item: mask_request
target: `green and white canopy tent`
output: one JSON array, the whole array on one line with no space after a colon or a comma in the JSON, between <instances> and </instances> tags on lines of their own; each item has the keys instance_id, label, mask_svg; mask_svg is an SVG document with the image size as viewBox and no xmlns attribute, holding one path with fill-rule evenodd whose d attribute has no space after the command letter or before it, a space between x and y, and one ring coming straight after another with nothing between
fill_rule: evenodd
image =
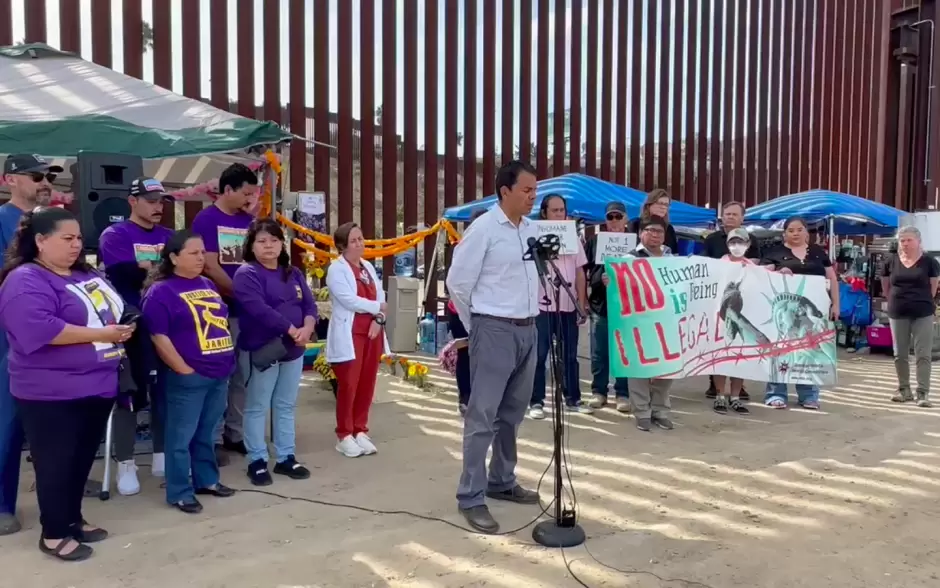
<instances>
[{"instance_id":1,"label":"green and white canopy tent","mask_svg":"<svg viewBox=\"0 0 940 588\"><path fill-rule=\"evenodd\" d=\"M144 173L160 180L170 187L182 187L205 182L218 176L222 169L234 162L259 161L265 148L290 140L291 135L274 123L245 118L85 60L75 54L62 52L43 44L0 47L0 158L12 153L35 153L62 166L66 171L56 183L60 188L70 185L69 167L81 150L141 156L144 160Z\"/></svg>"}]
</instances>

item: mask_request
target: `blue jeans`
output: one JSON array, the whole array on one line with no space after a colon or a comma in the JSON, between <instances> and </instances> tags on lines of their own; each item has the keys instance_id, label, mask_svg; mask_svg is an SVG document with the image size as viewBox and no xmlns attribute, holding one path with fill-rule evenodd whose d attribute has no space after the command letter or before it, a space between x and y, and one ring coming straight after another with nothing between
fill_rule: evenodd
<instances>
[{"instance_id":1,"label":"blue jeans","mask_svg":"<svg viewBox=\"0 0 940 588\"><path fill-rule=\"evenodd\" d=\"M591 369L593 378L591 387L592 393L607 396L610 376L609 343L607 317L591 314ZM616 378L614 386L617 399L625 399L629 398L628 382L626 378Z\"/></svg>"},{"instance_id":2,"label":"blue jeans","mask_svg":"<svg viewBox=\"0 0 940 588\"><path fill-rule=\"evenodd\" d=\"M225 412L227 401L228 379L211 379L198 374L183 375L167 370L165 391L166 413L165 455L166 463L166 499L169 504L194 500L194 488L209 488L219 483L219 470L214 451L214 430ZM189 475L191 469L192 481Z\"/></svg>"},{"instance_id":3,"label":"blue jeans","mask_svg":"<svg viewBox=\"0 0 940 588\"><path fill-rule=\"evenodd\" d=\"M764 402L769 403L772 399L777 398L781 399L785 404L788 399L788 385L784 383L772 383L768 382L766 386ZM819 403L819 387L814 385L802 384L796 384L795 386L797 393L799 404L810 401Z\"/></svg>"},{"instance_id":4,"label":"blue jeans","mask_svg":"<svg viewBox=\"0 0 940 588\"><path fill-rule=\"evenodd\" d=\"M565 401L569 406L577 406L581 399L578 356L578 334L577 314L572 312L549 313L542 311L537 318L537 351L533 390L530 405L544 405L546 393L546 363L555 333L560 334L559 360L563 362L564 370L563 388Z\"/></svg>"},{"instance_id":5,"label":"blue jeans","mask_svg":"<svg viewBox=\"0 0 940 588\"><path fill-rule=\"evenodd\" d=\"M3 348L3 353L0 357L0 514L14 514L17 502L21 455L24 438L23 431L16 404L14 399L10 392L10 384L6 351L6 337L5 333L0 332L0 336L4 340L0 344Z\"/></svg>"},{"instance_id":6,"label":"blue jeans","mask_svg":"<svg viewBox=\"0 0 940 588\"><path fill-rule=\"evenodd\" d=\"M303 356L291 361L278 363L262 372L251 366L249 352L241 351L239 355L239 366L246 380L246 399L244 415L244 430L248 461L268 460L268 453L265 438L265 421L269 409L273 410L272 427L272 439L277 462L282 462L295 453L295 414L296 402L303 369Z\"/></svg>"}]
</instances>

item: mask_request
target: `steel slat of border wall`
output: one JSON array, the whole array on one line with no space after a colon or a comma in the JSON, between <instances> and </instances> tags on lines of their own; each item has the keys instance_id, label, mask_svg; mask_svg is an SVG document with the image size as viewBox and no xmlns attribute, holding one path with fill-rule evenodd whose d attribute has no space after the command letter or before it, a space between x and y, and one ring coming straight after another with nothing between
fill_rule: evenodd
<instances>
[{"instance_id":1,"label":"steel slat of border wall","mask_svg":"<svg viewBox=\"0 0 940 588\"><path fill-rule=\"evenodd\" d=\"M459 51L457 34L444 34L445 81L444 86L444 122L445 136L444 199L444 207L451 207L458 204L458 171L459 167L457 138L458 100L458 74L459 70L458 59ZM457 3L448 2L444 4L445 18L445 31L457 31L459 24L459 13ZM522 51L521 60L525 64L526 51ZM524 29L526 26L525 18L521 18ZM523 79L521 86L525 89L526 83ZM520 111L525 111L524 102Z\"/></svg>"},{"instance_id":2,"label":"steel slat of border wall","mask_svg":"<svg viewBox=\"0 0 940 588\"><path fill-rule=\"evenodd\" d=\"M795 193L801 190L799 183L801 159L800 155L801 147L802 126L804 122L802 118L802 105L807 94L804 76L806 69L803 64L804 48L806 38L804 27L806 23L804 16L804 0L794 0L793 29L793 68L792 72L793 86L792 97L790 101L791 111L791 124L789 138L789 150L788 155L789 161L788 180L789 188L788 193Z\"/></svg>"},{"instance_id":3,"label":"steel slat of border wall","mask_svg":"<svg viewBox=\"0 0 940 588\"><path fill-rule=\"evenodd\" d=\"M586 63L587 70L586 75L585 140L585 174L592 176L598 176L597 162L598 156L597 144L598 72L598 30L599 4L598 0L588 0L587 40Z\"/></svg>"},{"instance_id":4,"label":"steel slat of border wall","mask_svg":"<svg viewBox=\"0 0 940 588\"><path fill-rule=\"evenodd\" d=\"M353 117L353 11L351 2L339 2L337 12L337 52L336 56L337 68L337 96L338 100L336 133L337 211L337 226L354 220L353 190L354 186ZM361 110L362 118L371 118L373 110ZM362 35L374 40L372 35Z\"/></svg>"},{"instance_id":5,"label":"steel slat of border wall","mask_svg":"<svg viewBox=\"0 0 940 588\"><path fill-rule=\"evenodd\" d=\"M688 202L687 186L683 186L682 165L682 150L684 138L682 131L683 111L684 107L683 96L683 76L688 69L688 61L684 56L685 18L685 0L677 0L675 4L675 38L673 67L672 120L672 147L669 189L673 197L684 202Z\"/></svg>"},{"instance_id":6,"label":"steel slat of border wall","mask_svg":"<svg viewBox=\"0 0 940 588\"><path fill-rule=\"evenodd\" d=\"M153 64L154 84L172 90L173 81L172 60L171 4L167 3L157 3L153 8L153 21L152 25L153 37Z\"/></svg>"},{"instance_id":7,"label":"steel slat of border wall","mask_svg":"<svg viewBox=\"0 0 940 588\"><path fill-rule=\"evenodd\" d=\"M464 172L463 176L464 184L464 202L475 200L477 196L476 183L477 177L476 152L476 132L477 94L476 90L477 72L476 46L477 34L477 0L465 0L465 35L464 58L464 109L463 154ZM394 64L390 64L389 68L394 72Z\"/></svg>"},{"instance_id":8,"label":"steel slat of border wall","mask_svg":"<svg viewBox=\"0 0 940 588\"><path fill-rule=\"evenodd\" d=\"M732 136L733 164L730 177L734 191L724 196L725 199L732 198L738 201L746 201L745 186L746 173L744 166L744 154L746 141L744 124L746 113L746 95L745 91L747 72L747 36L748 18L746 0L738 0L736 21L738 32L736 40L736 49L733 132Z\"/></svg>"},{"instance_id":9,"label":"steel slat of border wall","mask_svg":"<svg viewBox=\"0 0 940 588\"><path fill-rule=\"evenodd\" d=\"M869 152L871 145L867 139L868 129L873 123L870 114L870 94L876 88L871 73L871 68L873 37L874 5L868 2L863 2L862 30L858 32L861 40L860 62L859 117L860 123L857 136L858 164L854 172L856 178L855 182L858 187L856 195L867 198L871 198L871 187L867 180L867 169L870 164Z\"/></svg>"},{"instance_id":10,"label":"steel slat of border wall","mask_svg":"<svg viewBox=\"0 0 940 588\"><path fill-rule=\"evenodd\" d=\"M33 0L25 11L25 40L28 44L37 42L44 43L47 41L46 27L46 0L39 1Z\"/></svg>"},{"instance_id":11,"label":"steel slat of border wall","mask_svg":"<svg viewBox=\"0 0 940 588\"><path fill-rule=\"evenodd\" d=\"M611 162L612 108L612 94L614 82L613 73L613 13L614 13L612 0L604 0L601 26L602 34L601 78L600 83L602 88L601 97L601 120L599 140L600 160L600 177L609 182L612 178Z\"/></svg>"},{"instance_id":12,"label":"steel slat of border wall","mask_svg":"<svg viewBox=\"0 0 940 588\"><path fill-rule=\"evenodd\" d=\"M185 56L199 56L201 31L200 22L200 3L183 3L182 8L181 22L182 34L182 51ZM197 58L183 59L182 83L184 95L190 98L198 99L202 98L201 85L201 60ZM196 215L203 209L203 202L186 202L184 206L184 226L191 227ZM169 220L175 224L175 215ZM92 19L96 18L93 12Z\"/></svg>"},{"instance_id":13,"label":"steel slat of border wall","mask_svg":"<svg viewBox=\"0 0 940 588\"><path fill-rule=\"evenodd\" d=\"M627 53L625 44L628 40L628 22L627 7L624 3L617 6L617 26L618 52L616 85L617 89L615 143L615 180L617 184L627 184L627 145L626 141L627 127L626 123L628 100L628 72Z\"/></svg>"},{"instance_id":14,"label":"steel slat of border wall","mask_svg":"<svg viewBox=\"0 0 940 588\"><path fill-rule=\"evenodd\" d=\"M781 50L781 33L784 0L773 0L770 42L767 64L770 69L769 116L768 135L768 186L765 199L769 200L781 195L780 186L780 126L781 90L780 69L782 65Z\"/></svg>"},{"instance_id":15,"label":"steel slat of border wall","mask_svg":"<svg viewBox=\"0 0 940 588\"><path fill-rule=\"evenodd\" d=\"M282 110L280 90L281 86L279 60L278 58L275 67L263 67L263 115L266 120L275 122L279 124L282 122ZM280 12L276 10L265 10L263 14L263 25L265 32L263 36L263 50L265 55L279 57L282 37L280 29ZM199 55L198 49L195 53L183 52L189 55ZM343 68L342 62L339 67L340 72Z\"/></svg>"},{"instance_id":16,"label":"steel slat of border wall","mask_svg":"<svg viewBox=\"0 0 940 588\"><path fill-rule=\"evenodd\" d=\"M857 194L856 177L857 160L858 149L856 143L857 136L858 110L857 100L859 67L857 62L858 50L854 43L847 43L847 54L843 62L847 72L846 85L844 95L843 105L846 115L841 131L844 135L841 172L843 191L853 194ZM853 5L849 19L852 37L860 37L859 24L860 8Z\"/></svg>"},{"instance_id":17,"label":"steel slat of border wall","mask_svg":"<svg viewBox=\"0 0 940 588\"><path fill-rule=\"evenodd\" d=\"M329 53L329 28L328 24L329 0L314 0L312 15L313 33L313 86L314 116L314 139L319 142L314 146L313 181L315 190L324 194L325 206L325 219L328 230L334 226L331 220L334 213L332 209L330 184L331 162L331 151L321 143L330 143L330 131L328 118L329 108L329 77L328 73Z\"/></svg>"},{"instance_id":18,"label":"steel slat of border wall","mask_svg":"<svg viewBox=\"0 0 940 588\"><path fill-rule=\"evenodd\" d=\"M869 180L873 193L873 199L878 202L885 202L885 196L883 188L884 174L885 131L887 112L887 90L888 82L887 69L889 56L888 45L890 33L887 23L889 19L888 5L876 5L875 13L875 55L872 65L873 78L878 87L872 106L872 122L869 138L873 146L872 161L869 166ZM936 166L937 158L932 158ZM938 176L932 174L933 179Z\"/></svg>"},{"instance_id":19,"label":"steel slat of border wall","mask_svg":"<svg viewBox=\"0 0 940 588\"><path fill-rule=\"evenodd\" d=\"M231 106L229 92L228 35L228 0L212 0L210 7L209 30L210 38L210 66L211 102L213 106L229 112ZM303 134L303 130L298 133L298 129L293 129L296 134ZM292 50L292 60L295 58ZM295 11L291 11L293 16Z\"/></svg>"},{"instance_id":20,"label":"steel slat of border wall","mask_svg":"<svg viewBox=\"0 0 940 588\"><path fill-rule=\"evenodd\" d=\"M397 12L398 1L394 0L383 0L382 23L382 171L382 237L387 239L397 237L397 209L398 205L397 186L398 153L397 120L397 19L393 17ZM383 260L383 275L385 279L393 274L393 259L387 256ZM473 102L468 102L467 110L472 111ZM324 27L328 21L324 13Z\"/></svg>"},{"instance_id":21,"label":"steel slat of border wall","mask_svg":"<svg viewBox=\"0 0 940 588\"><path fill-rule=\"evenodd\" d=\"M532 163L532 131L531 127L532 111L532 0L520 0L520 45L519 122L520 129L519 138L520 159L528 163ZM448 30L457 30L451 29L448 25Z\"/></svg>"},{"instance_id":22,"label":"steel slat of border wall","mask_svg":"<svg viewBox=\"0 0 940 588\"><path fill-rule=\"evenodd\" d=\"M747 116L747 124L745 128L746 137L742 143L746 145L745 161L743 171L745 188L738 198L747 206L752 206L758 202L758 183L761 175L757 167L757 160L758 143L762 128L758 123L759 118L758 103L758 62L760 58L759 48L760 22L760 0L747 0L748 30Z\"/></svg>"},{"instance_id":23,"label":"steel slat of border wall","mask_svg":"<svg viewBox=\"0 0 940 588\"><path fill-rule=\"evenodd\" d=\"M697 151L695 182L695 194L692 203L700 207L708 202L709 166L710 168L708 135L709 127L709 105L708 94L711 82L710 75L710 67L712 59L711 42L712 5L709 0L703 0L701 4L701 24L699 28L702 32L699 51L699 69L700 73L697 104L698 112Z\"/></svg>"},{"instance_id":24,"label":"steel slat of border wall","mask_svg":"<svg viewBox=\"0 0 940 588\"><path fill-rule=\"evenodd\" d=\"M839 131L841 120L841 100L842 48L844 36L844 11L842 3L838 0L830 0L830 6L831 22L830 33L831 39L827 70L830 74L827 90L828 118L823 119L826 129L826 136L824 148L828 153L828 165L823 184L830 189L835 190L839 189L838 183L840 160L839 154L841 135Z\"/></svg>"},{"instance_id":25,"label":"steel slat of border wall","mask_svg":"<svg viewBox=\"0 0 940 588\"><path fill-rule=\"evenodd\" d=\"M805 39L803 57L804 61L803 70L803 91L800 98L801 118L799 159L800 163L798 184L800 192L815 187L810 183L812 143L811 130L812 126L814 87L814 53L818 46L815 34L816 25L818 17L815 0L806 0L805 7L805 27L804 31Z\"/></svg>"},{"instance_id":26,"label":"steel slat of border wall","mask_svg":"<svg viewBox=\"0 0 940 588\"><path fill-rule=\"evenodd\" d=\"M12 22L12 0L0 0L0 46L10 45L13 43Z\"/></svg>"},{"instance_id":27,"label":"steel slat of border wall","mask_svg":"<svg viewBox=\"0 0 940 588\"><path fill-rule=\"evenodd\" d=\"M123 0L123 21L122 25L123 59L123 70L125 74L137 78L143 78L143 27L141 7L141 0ZM60 4L60 42L64 50L77 50L80 46L80 20L78 15L72 15L66 12L65 8L68 3ZM66 18L75 18L74 27L69 27L65 22ZM75 29L68 33L75 38L66 39L66 29Z\"/></svg>"},{"instance_id":28,"label":"steel slat of border wall","mask_svg":"<svg viewBox=\"0 0 940 588\"><path fill-rule=\"evenodd\" d=\"M438 203L438 139L437 135L438 123L438 29L439 23L437 2L425 2L425 68L424 175L424 223L429 226L436 222L439 216ZM433 234L424 240L424 259L425 275L429 281L429 287L425 301L425 311L437 315L438 287L438 278L436 270L436 263L432 264L433 254L436 250L437 236ZM510 85L509 95L511 104L512 90ZM511 145L511 132L509 139Z\"/></svg>"},{"instance_id":29,"label":"steel slat of border wall","mask_svg":"<svg viewBox=\"0 0 940 588\"><path fill-rule=\"evenodd\" d=\"M659 76L661 93L658 99L659 110L657 120L659 131L658 168L656 178L656 187L668 190L669 141L668 124L669 126L668 106L670 102L670 78L669 74L670 62L670 51L671 17L672 13L670 0L660 0L659 4L660 10L659 18L661 26L659 48L660 72Z\"/></svg>"},{"instance_id":30,"label":"steel slat of border wall","mask_svg":"<svg viewBox=\"0 0 940 588\"><path fill-rule=\"evenodd\" d=\"M307 134L306 123L306 72L305 27L306 13L305 0L290 0L288 32L289 60L289 81L288 98L290 107L289 114L289 122L291 133L304 138ZM290 191L306 191L307 164L306 147L305 142L296 139L291 141L289 159ZM228 89L225 85L220 91L228 95ZM213 102L216 98L216 89L213 85ZM212 72L212 82L214 85L216 72Z\"/></svg>"},{"instance_id":31,"label":"steel slat of border wall","mask_svg":"<svg viewBox=\"0 0 940 588\"><path fill-rule=\"evenodd\" d=\"M717 204L722 200L721 189L720 160L722 155L721 144L721 137L722 91L727 82L723 78L722 65L727 58L723 56L722 46L723 42L723 28L725 9L725 0L716 0L714 4L712 37L714 71L712 78L710 140L710 153L708 171L708 191L707 198L699 205Z\"/></svg>"},{"instance_id":32,"label":"steel slat of border wall","mask_svg":"<svg viewBox=\"0 0 940 588\"><path fill-rule=\"evenodd\" d=\"M783 0L783 27L782 35L783 39L782 56L782 85L780 97L781 103L780 151L779 178L780 183L778 195L786 195L792 193L790 180L791 174L791 168L790 147L792 139L792 128L793 76L793 46L796 41L794 37L798 34L795 29L794 11L795 7L791 0Z\"/></svg>"},{"instance_id":33,"label":"steel slat of border wall","mask_svg":"<svg viewBox=\"0 0 940 588\"><path fill-rule=\"evenodd\" d=\"M59 2L59 45L62 50L79 53L81 49L81 6L79 2ZM138 61L142 59L142 42L136 43L132 40L129 45L127 42L128 38L138 38L132 33L128 35L128 27L142 28L142 21L140 17L140 0L124 0L123 10L124 20L124 73L128 73L128 66L133 67L134 63L128 64L127 56L131 53L136 54ZM141 74L129 74L139 78ZM108 30L110 35L110 24Z\"/></svg>"},{"instance_id":34,"label":"steel slat of border wall","mask_svg":"<svg viewBox=\"0 0 940 588\"><path fill-rule=\"evenodd\" d=\"M837 125L834 129L834 141L837 146L836 154L837 160L836 168L837 172L833 184L835 191L847 191L849 136L848 129L851 97L850 82L851 71L849 42L855 31L846 31L845 27L850 26L852 10L849 3L843 3L841 11L841 37L838 57L836 63L840 65L837 70L838 82L834 106L838 120Z\"/></svg>"},{"instance_id":35,"label":"steel slat of border wall","mask_svg":"<svg viewBox=\"0 0 940 588\"><path fill-rule=\"evenodd\" d=\"M772 1L768 0L758 0L760 8L759 50L760 62L758 81L755 129L757 143L755 169L756 180L754 198L750 204L758 204L768 200L769 167L768 161L770 129L769 114L769 85L772 71L773 71L770 51L773 36L771 26Z\"/></svg>"},{"instance_id":36,"label":"steel slat of border wall","mask_svg":"<svg viewBox=\"0 0 940 588\"><path fill-rule=\"evenodd\" d=\"M655 186L655 121L657 97L656 92L656 76L655 71L657 47L656 37L657 11L656 3L646 2L645 14L646 18L646 44L647 58L645 71L646 101L645 124L643 158L642 166L644 171L642 190L651 191Z\"/></svg>"},{"instance_id":37,"label":"steel slat of border wall","mask_svg":"<svg viewBox=\"0 0 940 588\"><path fill-rule=\"evenodd\" d=\"M643 37L643 2L633 2L631 18L632 22L632 66L630 70L631 83L630 102L630 125L629 186L635 188L641 188L641 143L643 138L641 125L643 114L641 106L643 86L642 51L644 46Z\"/></svg>"},{"instance_id":38,"label":"steel slat of border wall","mask_svg":"<svg viewBox=\"0 0 940 588\"><path fill-rule=\"evenodd\" d=\"M237 86L238 114L246 117L257 118L257 110L255 102L255 55L254 4L253 0L239 0L237 5L236 24L238 66L237 71ZM329 205L327 205L327 215L329 215Z\"/></svg>"},{"instance_id":39,"label":"steel slat of border wall","mask_svg":"<svg viewBox=\"0 0 940 588\"><path fill-rule=\"evenodd\" d=\"M483 71L482 96L483 100L482 135L482 185L484 197L493 194L495 190L495 161L496 141L495 137L496 113L495 63L496 35L496 0L484 0L483 9Z\"/></svg>"},{"instance_id":40,"label":"steel slat of border wall","mask_svg":"<svg viewBox=\"0 0 940 588\"><path fill-rule=\"evenodd\" d=\"M403 0L403 20L404 24L403 37L404 64L403 89L403 179L402 187L403 213L403 224L406 231L417 225L418 190L417 185L417 42L418 31L417 27L418 17L417 0Z\"/></svg>"},{"instance_id":41,"label":"steel slat of border wall","mask_svg":"<svg viewBox=\"0 0 940 588\"><path fill-rule=\"evenodd\" d=\"M111 36L112 31L111 14L111 0L92 0L91 7L92 62L111 69L113 58ZM32 5L37 4L33 1Z\"/></svg>"},{"instance_id":42,"label":"steel slat of border wall","mask_svg":"<svg viewBox=\"0 0 940 588\"><path fill-rule=\"evenodd\" d=\"M683 200L689 203L694 203L696 199L695 184L695 168L696 134L695 130L696 118L696 109L702 109L701 102L696 95L700 87L695 63L695 59L699 52L697 35L698 25L698 9L696 3L690 3L688 7L688 38L687 55L685 59L686 83L685 83L687 95L682 103L685 110L685 133L683 137L685 144L683 185L684 183Z\"/></svg>"},{"instance_id":43,"label":"steel slat of border wall","mask_svg":"<svg viewBox=\"0 0 940 588\"><path fill-rule=\"evenodd\" d=\"M500 69L502 73L502 101L501 124L502 143L500 164L504 164L515 158L514 129L514 108L515 74L514 70L515 6L514 0L503 0L503 6L502 19L503 25ZM430 1L425 3L429 6L436 3ZM576 111L573 103L572 112ZM431 55L427 51L425 55ZM433 59L436 63L436 55ZM436 105L436 95L434 101Z\"/></svg>"},{"instance_id":44,"label":"steel slat of border wall","mask_svg":"<svg viewBox=\"0 0 940 588\"><path fill-rule=\"evenodd\" d=\"M572 32L570 62L570 86L572 90L570 100L570 109L571 113L570 122L569 160L569 171L573 173L581 173L581 151L582 137L581 128L582 124L581 117L582 109L581 94L582 32L583 9L582 0L572 0ZM510 0L503 0L508 4Z\"/></svg>"},{"instance_id":45,"label":"steel slat of border wall","mask_svg":"<svg viewBox=\"0 0 940 588\"><path fill-rule=\"evenodd\" d=\"M374 115L376 106L375 91L375 2L366 2L360 4L360 69L358 73L360 80L360 177L360 223L364 235L372 236L376 235L376 183L375 120Z\"/></svg>"},{"instance_id":46,"label":"steel slat of border wall","mask_svg":"<svg viewBox=\"0 0 940 588\"><path fill-rule=\"evenodd\" d=\"M809 138L810 146L808 158L809 164L808 184L810 188L823 188L820 178L824 155L821 150L823 130L821 125L824 95L823 89L824 83L829 79L825 77L826 56L828 52L826 32L827 22L827 0L815 0L814 17L814 54L813 61L814 67L812 101L811 126L809 130Z\"/></svg>"},{"instance_id":47,"label":"steel slat of border wall","mask_svg":"<svg viewBox=\"0 0 940 588\"><path fill-rule=\"evenodd\" d=\"M549 0L538 0L538 14L537 21L538 25L537 44L538 66L536 96L536 137L535 154L537 174L539 178L548 178L548 111L549 89L548 77L549 67L549 31L550 9Z\"/></svg>"},{"instance_id":48,"label":"steel slat of border wall","mask_svg":"<svg viewBox=\"0 0 940 588\"><path fill-rule=\"evenodd\" d=\"M733 167L734 131L733 124L735 105L735 86L737 75L735 66L736 60L736 40L740 39L737 29L736 22L737 11L736 0L728 0L725 5L725 42L724 49L726 56L724 60L724 75L726 79L723 89L723 102L718 103L722 113L720 191L717 197L712 197L711 204L718 206L725 200L734 197Z\"/></svg>"},{"instance_id":49,"label":"steel slat of border wall","mask_svg":"<svg viewBox=\"0 0 940 588\"><path fill-rule=\"evenodd\" d=\"M555 92L553 104L554 127L553 134L554 143L551 176L558 176L565 173L565 154L566 148L565 115L566 106L565 93L565 88L568 81L566 77L566 15L565 4L564 0L556 0L554 8L554 62L553 83ZM543 58L548 59L547 53Z\"/></svg>"}]
</instances>

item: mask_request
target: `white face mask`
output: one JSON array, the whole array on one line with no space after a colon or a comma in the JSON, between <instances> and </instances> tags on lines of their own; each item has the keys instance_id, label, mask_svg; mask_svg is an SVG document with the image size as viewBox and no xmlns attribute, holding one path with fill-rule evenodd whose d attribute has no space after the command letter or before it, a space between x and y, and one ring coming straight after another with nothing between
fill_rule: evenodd
<instances>
[{"instance_id":1,"label":"white face mask","mask_svg":"<svg viewBox=\"0 0 940 588\"><path fill-rule=\"evenodd\" d=\"M740 258L744 256L748 248L748 244L743 244L735 243L728 246L731 257Z\"/></svg>"}]
</instances>

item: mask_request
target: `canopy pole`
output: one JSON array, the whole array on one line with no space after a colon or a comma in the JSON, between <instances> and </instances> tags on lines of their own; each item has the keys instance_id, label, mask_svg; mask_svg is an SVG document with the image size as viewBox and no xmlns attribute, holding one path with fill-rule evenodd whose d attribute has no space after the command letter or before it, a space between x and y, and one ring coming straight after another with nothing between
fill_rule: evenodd
<instances>
[{"instance_id":1,"label":"canopy pole","mask_svg":"<svg viewBox=\"0 0 940 588\"><path fill-rule=\"evenodd\" d=\"M835 215L829 215L827 224L829 235L829 253L831 261L835 261L837 257L837 245L835 231Z\"/></svg>"}]
</instances>

